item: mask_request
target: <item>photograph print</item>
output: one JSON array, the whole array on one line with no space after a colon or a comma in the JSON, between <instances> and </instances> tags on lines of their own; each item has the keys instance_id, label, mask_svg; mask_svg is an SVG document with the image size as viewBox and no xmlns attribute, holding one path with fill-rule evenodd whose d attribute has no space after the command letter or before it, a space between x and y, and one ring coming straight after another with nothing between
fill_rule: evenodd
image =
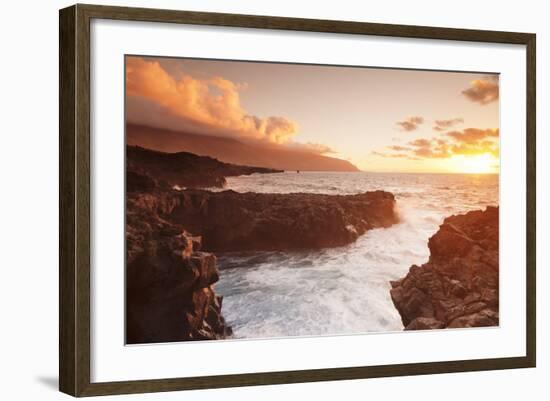
<instances>
[{"instance_id":1,"label":"photograph print","mask_svg":"<svg viewBox=\"0 0 550 401\"><path fill-rule=\"evenodd\" d=\"M126 249L126 344L340 335L421 330L492 327L499 325L499 75L485 72L462 72L161 57L126 55L125 59Z\"/></svg>"}]
</instances>

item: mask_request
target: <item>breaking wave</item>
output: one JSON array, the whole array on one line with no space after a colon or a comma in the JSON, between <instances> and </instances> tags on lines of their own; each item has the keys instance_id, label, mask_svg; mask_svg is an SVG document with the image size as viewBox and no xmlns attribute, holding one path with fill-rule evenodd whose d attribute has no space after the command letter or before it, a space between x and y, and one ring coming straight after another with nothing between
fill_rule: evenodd
<instances>
[{"instance_id":1,"label":"breaking wave","mask_svg":"<svg viewBox=\"0 0 550 401\"><path fill-rule=\"evenodd\" d=\"M498 204L498 175L396 174L303 172L244 176L228 178L228 188L240 192L257 192L280 193L304 192L336 194L351 194L380 189L395 193L400 222L389 228L371 230L350 245L328 249L275 252L219 253L220 280L216 285L217 292L223 295L223 314L233 329L235 338L251 338L362 333L367 332L403 330L401 320L389 296L390 281L404 277L411 265L425 263L429 256L427 242L446 216Z\"/></svg>"}]
</instances>

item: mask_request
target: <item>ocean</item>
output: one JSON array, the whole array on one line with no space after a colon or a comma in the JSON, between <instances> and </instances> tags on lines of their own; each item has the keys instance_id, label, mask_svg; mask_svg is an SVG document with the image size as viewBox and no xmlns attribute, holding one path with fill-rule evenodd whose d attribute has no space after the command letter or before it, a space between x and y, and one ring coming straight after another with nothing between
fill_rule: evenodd
<instances>
[{"instance_id":1,"label":"ocean","mask_svg":"<svg viewBox=\"0 0 550 401\"><path fill-rule=\"evenodd\" d=\"M352 194L381 189L395 194L400 223L388 228L370 230L352 244L338 248L275 252L217 253L221 277L216 286L216 292L224 296L222 312L234 332L233 338L263 338L299 336L353 334L370 332L399 331L403 329L401 319L390 298L390 280L396 280L406 275L411 265L421 265L429 259L428 239L435 233L445 217L455 214L497 205L499 200L498 175L421 174L312 172L287 172L276 174L258 174L228 178L226 188L239 192Z\"/></svg>"}]
</instances>

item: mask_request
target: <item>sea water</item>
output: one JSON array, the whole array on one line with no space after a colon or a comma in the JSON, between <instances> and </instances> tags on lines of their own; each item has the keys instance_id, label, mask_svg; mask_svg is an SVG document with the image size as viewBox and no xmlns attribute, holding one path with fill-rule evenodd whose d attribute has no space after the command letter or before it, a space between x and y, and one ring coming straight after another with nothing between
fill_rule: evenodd
<instances>
[{"instance_id":1,"label":"sea water","mask_svg":"<svg viewBox=\"0 0 550 401\"><path fill-rule=\"evenodd\" d=\"M435 233L445 217L498 204L498 175L416 174L309 172L287 172L275 174L258 174L228 178L227 188L239 192L353 194L382 189L395 195L400 222L389 228L376 229L369 231L347 246L326 249L271 252L217 253L221 274L215 290L224 297L222 312L234 332L234 338L259 338L293 336L329 335L402 330L403 326L399 315L390 298L390 280L396 280L406 275L411 265L421 265L429 259L428 239Z\"/></svg>"}]
</instances>

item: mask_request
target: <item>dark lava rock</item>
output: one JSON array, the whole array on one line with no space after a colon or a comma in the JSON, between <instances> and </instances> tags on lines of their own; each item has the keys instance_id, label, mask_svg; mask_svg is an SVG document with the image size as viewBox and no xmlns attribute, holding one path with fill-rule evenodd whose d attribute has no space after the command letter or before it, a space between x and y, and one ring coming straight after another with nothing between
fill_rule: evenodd
<instances>
[{"instance_id":1,"label":"dark lava rock","mask_svg":"<svg viewBox=\"0 0 550 401\"><path fill-rule=\"evenodd\" d=\"M199 251L201 239L188 233L182 226L166 221L150 208L151 202L140 202L130 195L127 201L127 223L126 227L127 245L126 288L126 339L128 344L224 338L231 334L231 328L226 324L221 312L222 298L215 293L213 285L220 278L214 254Z\"/></svg>"},{"instance_id":2,"label":"dark lava rock","mask_svg":"<svg viewBox=\"0 0 550 401\"><path fill-rule=\"evenodd\" d=\"M329 195L300 193L286 194L238 193L233 191L213 192L201 190L187 190L166 192L160 191L155 194L143 194L141 202L151 202L150 196L156 197L154 208L159 211L164 219L183 226L188 230L202 236L204 249L215 251L276 250L333 247L349 244L370 229L388 227L397 222L398 218L394 210L395 200L393 194L382 191L377 191L354 195Z\"/></svg>"},{"instance_id":3,"label":"dark lava rock","mask_svg":"<svg viewBox=\"0 0 550 401\"><path fill-rule=\"evenodd\" d=\"M136 180L140 174L156 181L161 185L171 187L176 186L190 188L213 187L223 187L226 182L225 177L243 175L249 175L255 173L279 173L283 171L268 168L244 166L220 162L216 159L187 152L167 153L152 150L136 146L126 146L127 180L127 191L136 190ZM143 181L139 185L147 185Z\"/></svg>"},{"instance_id":4,"label":"dark lava rock","mask_svg":"<svg viewBox=\"0 0 550 401\"><path fill-rule=\"evenodd\" d=\"M457 215L446 218L436 234L431 237L428 244L430 251L429 261L421 266L412 266L405 278L392 282L391 297L395 306L399 312L406 330L493 326L499 325L499 207L488 207L485 211L472 211L462 215Z\"/></svg>"}]
</instances>

